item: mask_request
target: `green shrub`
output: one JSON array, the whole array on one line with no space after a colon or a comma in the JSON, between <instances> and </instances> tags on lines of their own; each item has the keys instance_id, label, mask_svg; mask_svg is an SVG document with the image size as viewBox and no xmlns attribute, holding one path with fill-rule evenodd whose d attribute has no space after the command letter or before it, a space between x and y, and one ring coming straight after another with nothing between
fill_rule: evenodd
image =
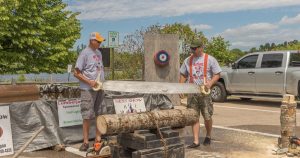
<instances>
[{"instance_id":1,"label":"green shrub","mask_svg":"<svg viewBox=\"0 0 300 158\"><path fill-rule=\"evenodd\" d=\"M26 78L24 74L20 74L22 75L19 75L17 80L20 82L22 82L26 81Z\"/></svg>"}]
</instances>

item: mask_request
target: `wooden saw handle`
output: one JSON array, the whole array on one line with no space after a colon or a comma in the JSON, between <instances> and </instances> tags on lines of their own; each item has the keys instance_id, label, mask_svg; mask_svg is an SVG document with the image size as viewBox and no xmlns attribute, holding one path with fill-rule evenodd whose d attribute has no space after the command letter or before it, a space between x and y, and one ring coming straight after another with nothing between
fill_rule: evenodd
<instances>
[{"instance_id":1,"label":"wooden saw handle","mask_svg":"<svg viewBox=\"0 0 300 158\"><path fill-rule=\"evenodd\" d=\"M211 93L211 90L206 87L205 85L201 85L200 88L200 90L201 94L208 95Z\"/></svg>"},{"instance_id":2,"label":"wooden saw handle","mask_svg":"<svg viewBox=\"0 0 300 158\"><path fill-rule=\"evenodd\" d=\"M201 85L200 86L200 90L201 94L208 95L211 93L211 90L205 86L206 81L206 77L204 77L203 82L205 84Z\"/></svg>"},{"instance_id":3,"label":"wooden saw handle","mask_svg":"<svg viewBox=\"0 0 300 158\"><path fill-rule=\"evenodd\" d=\"M91 88L95 91L98 91L102 89L103 87L102 88L103 85L101 81L100 80L100 72L99 72L97 77L95 81L95 82L98 84L94 87Z\"/></svg>"}]
</instances>

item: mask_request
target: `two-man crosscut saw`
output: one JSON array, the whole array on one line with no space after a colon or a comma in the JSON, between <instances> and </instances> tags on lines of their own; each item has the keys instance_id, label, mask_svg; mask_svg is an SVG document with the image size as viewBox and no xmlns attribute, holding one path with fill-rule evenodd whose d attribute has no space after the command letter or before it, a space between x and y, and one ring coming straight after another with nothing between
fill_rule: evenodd
<instances>
[{"instance_id":1,"label":"two-man crosscut saw","mask_svg":"<svg viewBox=\"0 0 300 158\"><path fill-rule=\"evenodd\" d=\"M102 85L100 89L105 90L112 91L129 92L134 93L155 94L183 94L200 93L200 87L194 84L190 83L179 83L159 82L154 82L134 81L105 81L99 84L103 84Z\"/></svg>"}]
</instances>

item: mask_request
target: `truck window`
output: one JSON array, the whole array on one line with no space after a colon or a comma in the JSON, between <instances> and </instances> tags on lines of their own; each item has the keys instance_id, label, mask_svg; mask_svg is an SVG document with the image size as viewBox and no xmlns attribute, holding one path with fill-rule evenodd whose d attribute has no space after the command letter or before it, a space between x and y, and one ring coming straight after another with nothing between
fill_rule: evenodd
<instances>
[{"instance_id":1,"label":"truck window","mask_svg":"<svg viewBox=\"0 0 300 158\"><path fill-rule=\"evenodd\" d=\"M244 69L255 68L258 56L259 55L250 55L252 56L248 56L242 59L238 62L237 68L240 69Z\"/></svg>"},{"instance_id":2,"label":"truck window","mask_svg":"<svg viewBox=\"0 0 300 158\"><path fill-rule=\"evenodd\" d=\"M261 68L273 68L280 67L282 66L283 54L281 53L276 53L274 54L264 54L262 59Z\"/></svg>"},{"instance_id":3,"label":"truck window","mask_svg":"<svg viewBox=\"0 0 300 158\"><path fill-rule=\"evenodd\" d=\"M290 57L290 61L289 66L292 67L300 67L300 53L291 53Z\"/></svg>"}]
</instances>

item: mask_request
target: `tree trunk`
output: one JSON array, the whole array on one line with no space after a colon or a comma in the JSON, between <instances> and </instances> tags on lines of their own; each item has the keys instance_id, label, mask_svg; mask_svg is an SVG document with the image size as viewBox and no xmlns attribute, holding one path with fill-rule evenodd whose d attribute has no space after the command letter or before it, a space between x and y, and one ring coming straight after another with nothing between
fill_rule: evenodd
<instances>
[{"instance_id":1,"label":"tree trunk","mask_svg":"<svg viewBox=\"0 0 300 158\"><path fill-rule=\"evenodd\" d=\"M191 125L195 123L199 119L199 115L195 110L191 109L174 109L170 110L156 110L148 112L139 113L125 114L105 115L101 115L97 117L97 127L102 134L115 134L125 132L133 132L134 130L149 129L153 129L157 128L157 123L159 127L169 126L174 127L181 127Z\"/></svg>"}]
</instances>

